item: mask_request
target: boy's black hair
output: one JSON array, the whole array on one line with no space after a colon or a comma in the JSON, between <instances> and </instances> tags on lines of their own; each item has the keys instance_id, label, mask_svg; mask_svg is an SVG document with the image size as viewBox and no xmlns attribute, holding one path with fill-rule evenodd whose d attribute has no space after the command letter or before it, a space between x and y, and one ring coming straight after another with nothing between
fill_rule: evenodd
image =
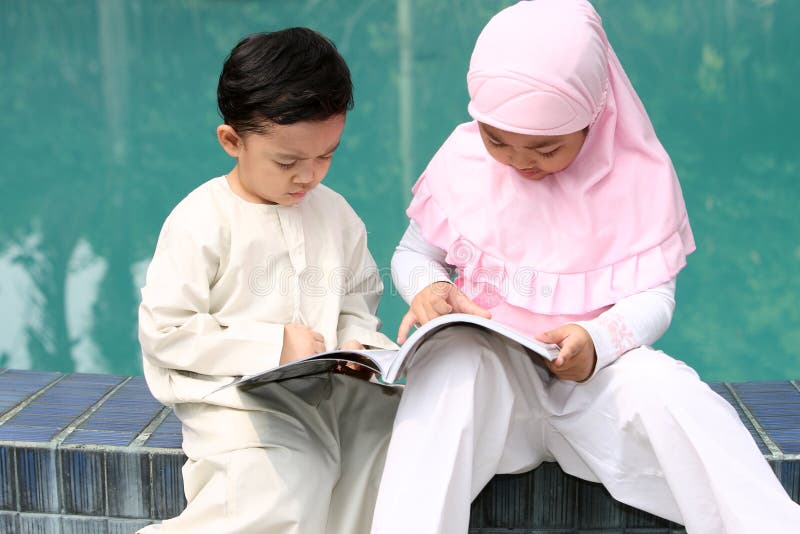
<instances>
[{"instance_id":1,"label":"boy's black hair","mask_svg":"<svg viewBox=\"0 0 800 534\"><path fill-rule=\"evenodd\" d=\"M322 35L308 28L296 27L268 33L258 33L245 37L233 49L223 65L217 90L218 106L224 122L234 128L239 134L268 132L270 123L285 125L303 121L324 120L353 109L352 85L349 68L331 41Z\"/></svg>"}]
</instances>

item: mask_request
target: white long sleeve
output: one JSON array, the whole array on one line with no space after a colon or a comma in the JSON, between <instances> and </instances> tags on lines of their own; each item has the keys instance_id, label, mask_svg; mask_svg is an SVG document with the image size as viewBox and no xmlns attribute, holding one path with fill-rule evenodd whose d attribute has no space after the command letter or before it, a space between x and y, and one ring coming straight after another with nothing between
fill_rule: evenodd
<instances>
[{"instance_id":1,"label":"white long sleeve","mask_svg":"<svg viewBox=\"0 0 800 534\"><path fill-rule=\"evenodd\" d=\"M211 290L221 264L225 228L211 229L206 233L202 227L186 228L177 217L168 220L162 231L155 254L148 269L146 285L143 289L139 315L140 342L147 361L159 367L210 375L229 376L254 373L278 364L282 347L283 323L237 317L232 319L213 311Z\"/></svg>"},{"instance_id":2,"label":"white long sleeve","mask_svg":"<svg viewBox=\"0 0 800 534\"><path fill-rule=\"evenodd\" d=\"M668 282L622 299L591 321L574 321L587 330L592 338L598 358L595 372L608 365L630 349L644 345L651 345L665 333L670 324L675 306L675 292L676 282L674 278ZM447 264L445 251L428 243L422 235L416 222L411 221L392 258L392 273L395 286L406 301L410 303L416 293L428 285L438 281L449 281L453 267Z\"/></svg>"},{"instance_id":3,"label":"white long sleeve","mask_svg":"<svg viewBox=\"0 0 800 534\"><path fill-rule=\"evenodd\" d=\"M597 356L597 361L594 373L610 364L627 351L643 345L651 345L665 333L671 322L675 306L676 278L668 282L622 299L594 319L575 323L586 329L592 338Z\"/></svg>"},{"instance_id":4,"label":"white long sleeve","mask_svg":"<svg viewBox=\"0 0 800 534\"><path fill-rule=\"evenodd\" d=\"M395 251L391 261L392 278L396 288L405 301L410 304L416 294L432 283L451 280L452 268L445 261L446 255L445 251L427 242L421 234L419 227L412 219Z\"/></svg>"}]
</instances>

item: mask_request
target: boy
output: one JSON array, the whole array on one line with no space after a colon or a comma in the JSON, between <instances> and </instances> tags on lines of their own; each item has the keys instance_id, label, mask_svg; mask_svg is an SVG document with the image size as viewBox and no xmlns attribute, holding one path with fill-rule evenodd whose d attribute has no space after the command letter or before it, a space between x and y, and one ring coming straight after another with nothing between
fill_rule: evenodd
<instances>
[{"instance_id":1,"label":"boy","mask_svg":"<svg viewBox=\"0 0 800 534\"><path fill-rule=\"evenodd\" d=\"M310 29L296 28L246 37L232 51L224 65L218 85L218 105L224 121L216 130L220 145L237 163L227 175L207 181L182 200L165 221L142 293L139 322L145 377L154 396L174 409L183 426L183 448L188 458L183 470L187 507L181 515L140 532L304 534L369 532L374 500L399 394L380 385L343 374L322 374L269 385L250 393L231 388L211 393L237 376L251 374L331 348L394 347L380 332L375 310L383 286L367 247L365 226L342 197L321 184L340 139L347 111L352 108L352 86L347 66L330 41Z\"/></svg>"}]
</instances>

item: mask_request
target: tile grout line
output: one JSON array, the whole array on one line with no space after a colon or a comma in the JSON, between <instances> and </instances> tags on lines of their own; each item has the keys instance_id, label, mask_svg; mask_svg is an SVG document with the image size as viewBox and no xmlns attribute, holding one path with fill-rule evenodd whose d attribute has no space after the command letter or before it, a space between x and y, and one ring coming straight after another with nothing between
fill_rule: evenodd
<instances>
[{"instance_id":1,"label":"tile grout line","mask_svg":"<svg viewBox=\"0 0 800 534\"><path fill-rule=\"evenodd\" d=\"M111 389L59 432L50 442L54 452L54 462L57 478L57 489L59 508L63 514L65 495L65 480L61 454L55 452L60 450L64 440L92 415L115 393L133 378L129 376ZM104 512L107 512L107 487L103 487L103 504ZM104 478L106 468L105 461L103 461L102 467Z\"/></svg>"},{"instance_id":2,"label":"tile grout line","mask_svg":"<svg viewBox=\"0 0 800 534\"><path fill-rule=\"evenodd\" d=\"M61 374L61 375L49 383L46 384L38 390L23 400L11 409L3 414L0 418L0 426L15 416L21 411L45 393L45 392L68 376L67 374Z\"/></svg>"},{"instance_id":3,"label":"tile grout line","mask_svg":"<svg viewBox=\"0 0 800 534\"><path fill-rule=\"evenodd\" d=\"M772 460L784 460L785 456L781 450L769 436L765 430L758 421L736 392L730 383L724 382L725 386L734 398L739 406L758 434L773 456Z\"/></svg>"},{"instance_id":4,"label":"tile grout line","mask_svg":"<svg viewBox=\"0 0 800 534\"><path fill-rule=\"evenodd\" d=\"M121 382L115 386L66 426L51 440L51 443L57 447L61 445L66 438L76 430L78 426L84 422L100 408L105 402L110 397L118 391L122 387L128 383L134 377L128 376Z\"/></svg>"},{"instance_id":5,"label":"tile grout line","mask_svg":"<svg viewBox=\"0 0 800 534\"><path fill-rule=\"evenodd\" d=\"M142 447L144 443L150 438L152 434L172 412L171 408L164 406L162 406L161 410L141 432L131 442L128 446L130 448L137 448Z\"/></svg>"}]
</instances>

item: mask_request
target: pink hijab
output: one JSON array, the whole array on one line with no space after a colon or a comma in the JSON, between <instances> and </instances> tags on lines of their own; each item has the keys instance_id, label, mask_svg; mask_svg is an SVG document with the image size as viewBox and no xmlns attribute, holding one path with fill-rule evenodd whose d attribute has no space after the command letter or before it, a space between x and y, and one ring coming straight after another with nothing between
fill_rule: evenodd
<instances>
[{"instance_id":1,"label":"pink hijab","mask_svg":"<svg viewBox=\"0 0 800 534\"><path fill-rule=\"evenodd\" d=\"M622 298L671 280L686 265L686 257L695 246L675 168L656 136L648 116L607 39L595 9L585 0L536 0L519 2L492 17L476 41L467 78L471 100L467 109L475 121L458 126L431 161L413 189L414 197L407 211L428 241L448 252L447 261L458 269L457 283L471 297L492 312L494 318L531 334L571 321L593 318ZM562 135L590 128L577 159L566 169L537 181L527 180L512 167L495 161L485 150L475 120L511 132L534 135Z\"/></svg>"}]
</instances>

